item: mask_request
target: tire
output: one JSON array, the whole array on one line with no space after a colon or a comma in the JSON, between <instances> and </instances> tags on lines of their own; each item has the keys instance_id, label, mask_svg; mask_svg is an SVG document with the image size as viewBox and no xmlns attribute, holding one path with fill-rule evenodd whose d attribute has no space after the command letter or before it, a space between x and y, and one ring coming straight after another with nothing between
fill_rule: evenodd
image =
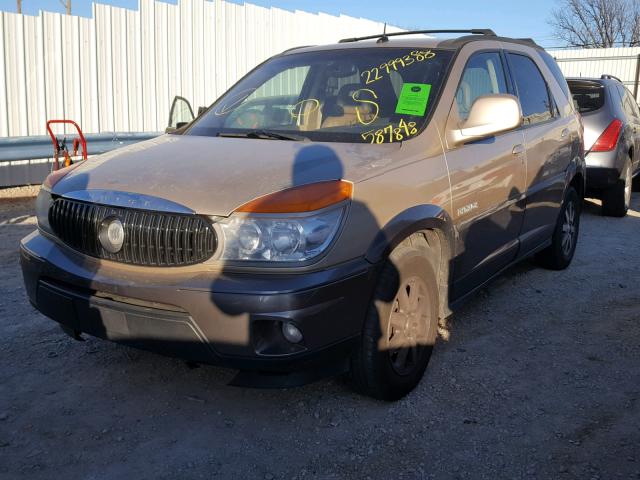
<instances>
[{"instance_id":1,"label":"tire","mask_svg":"<svg viewBox=\"0 0 640 480\"><path fill-rule=\"evenodd\" d=\"M414 389L422 378L430 358L437 334L438 314L438 292L431 252L423 235L415 234L408 238L393 251L382 268L367 315L360 341L351 358L351 377L356 389L365 394L378 399L390 401L400 399Z\"/></svg>"},{"instance_id":2,"label":"tire","mask_svg":"<svg viewBox=\"0 0 640 480\"><path fill-rule=\"evenodd\" d=\"M615 184L603 192L602 201L602 213L604 216L619 217L625 217L630 206L633 179L630 158L625 163L620 177Z\"/></svg>"},{"instance_id":3,"label":"tire","mask_svg":"<svg viewBox=\"0 0 640 480\"><path fill-rule=\"evenodd\" d=\"M554 270L562 270L567 268L570 264L573 258L575 251L579 234L581 206L581 200L574 188L570 186L566 191L565 196L552 237L552 241L551 245L537 254L536 259L540 265L546 268Z\"/></svg>"}]
</instances>

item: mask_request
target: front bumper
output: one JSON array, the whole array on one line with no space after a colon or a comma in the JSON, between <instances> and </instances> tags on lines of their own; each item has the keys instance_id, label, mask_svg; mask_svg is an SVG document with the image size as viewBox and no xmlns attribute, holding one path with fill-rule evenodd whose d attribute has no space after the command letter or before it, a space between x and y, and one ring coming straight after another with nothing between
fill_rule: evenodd
<instances>
[{"instance_id":1,"label":"front bumper","mask_svg":"<svg viewBox=\"0 0 640 480\"><path fill-rule=\"evenodd\" d=\"M257 274L230 272L196 272L178 268L150 269L117 264L85 257L35 231L21 241L21 262L26 289L30 300L37 309L63 326L68 331L87 334L144 349L199 362L252 371L284 373L288 372L344 370L349 353L360 334L378 269L362 259L327 270L300 274ZM287 342L281 332L282 322L293 322L303 334L303 341L297 345Z\"/></svg>"}]
</instances>

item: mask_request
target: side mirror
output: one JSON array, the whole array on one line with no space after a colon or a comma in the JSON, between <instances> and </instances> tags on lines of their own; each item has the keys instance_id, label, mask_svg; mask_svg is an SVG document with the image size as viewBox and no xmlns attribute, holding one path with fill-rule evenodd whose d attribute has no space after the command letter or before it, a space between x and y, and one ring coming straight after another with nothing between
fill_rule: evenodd
<instances>
[{"instance_id":1,"label":"side mirror","mask_svg":"<svg viewBox=\"0 0 640 480\"><path fill-rule=\"evenodd\" d=\"M478 97L472 105L467 119L459 124L459 128L453 131L453 139L456 144L465 143L490 137L500 133L518 128L522 123L522 114L519 102L515 96L507 94L493 94Z\"/></svg>"}]
</instances>

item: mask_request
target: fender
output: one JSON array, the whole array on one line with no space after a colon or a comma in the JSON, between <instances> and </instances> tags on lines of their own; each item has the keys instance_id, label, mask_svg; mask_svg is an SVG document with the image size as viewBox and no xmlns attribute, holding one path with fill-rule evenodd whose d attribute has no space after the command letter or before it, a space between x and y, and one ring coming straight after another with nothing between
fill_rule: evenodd
<instances>
[{"instance_id":1,"label":"fender","mask_svg":"<svg viewBox=\"0 0 640 480\"><path fill-rule=\"evenodd\" d=\"M567 189L572 182L576 175L580 174L582 177L582 191L578 193L584 197L586 190L586 163L583 156L578 156L574 157L567 167L565 171L565 180L564 191L566 192Z\"/></svg>"},{"instance_id":2,"label":"fender","mask_svg":"<svg viewBox=\"0 0 640 480\"><path fill-rule=\"evenodd\" d=\"M582 175L582 192L577 193L584 195L586 191L586 165L584 143L583 135L579 135L573 139L571 146L571 160L565 171L565 184L564 188L565 192L577 174Z\"/></svg>"},{"instance_id":3,"label":"fender","mask_svg":"<svg viewBox=\"0 0 640 480\"><path fill-rule=\"evenodd\" d=\"M451 218L442 207L430 204L425 204L412 207L395 216L380 230L367 250L365 257L370 263L378 263L388 256L391 251L406 238L412 234L424 230L433 229L443 232L446 240L449 251L444 253L452 254L455 250L455 232Z\"/></svg>"}]
</instances>

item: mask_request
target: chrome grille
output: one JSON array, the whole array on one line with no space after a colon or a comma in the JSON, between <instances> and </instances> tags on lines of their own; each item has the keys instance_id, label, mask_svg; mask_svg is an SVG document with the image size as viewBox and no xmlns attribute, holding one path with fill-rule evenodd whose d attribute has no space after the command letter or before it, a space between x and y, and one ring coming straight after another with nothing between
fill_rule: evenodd
<instances>
[{"instance_id":1,"label":"chrome grille","mask_svg":"<svg viewBox=\"0 0 640 480\"><path fill-rule=\"evenodd\" d=\"M49 209L49 222L55 234L67 245L87 255L129 264L149 266L183 266L199 263L211 257L216 249L216 235L211 225L204 218L194 215L156 212L94 204L62 198L57 198ZM99 233L102 222L110 218L118 218L124 227L124 242L121 249L115 254L103 249L99 239Z\"/></svg>"}]
</instances>

